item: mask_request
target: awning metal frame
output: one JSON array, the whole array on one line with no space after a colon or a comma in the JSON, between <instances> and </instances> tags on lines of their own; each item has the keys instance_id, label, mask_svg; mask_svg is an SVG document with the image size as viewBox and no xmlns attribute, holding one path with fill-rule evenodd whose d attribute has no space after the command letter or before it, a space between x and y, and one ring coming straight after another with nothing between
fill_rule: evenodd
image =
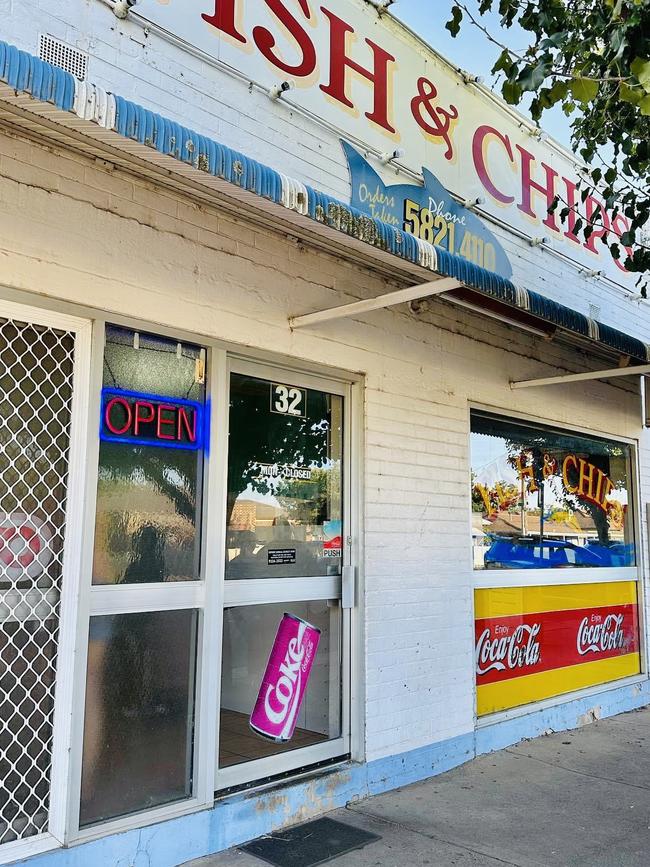
<instances>
[{"instance_id":1,"label":"awning metal frame","mask_svg":"<svg viewBox=\"0 0 650 867\"><path fill-rule=\"evenodd\" d=\"M537 387L583 381L603 379L607 379L626 376L639 376L650 375L650 364L625 367L621 367L605 370L587 372L583 373L571 374L528 380L510 382L510 388L514 390L524 388Z\"/></svg>"},{"instance_id":2,"label":"awning metal frame","mask_svg":"<svg viewBox=\"0 0 650 867\"><path fill-rule=\"evenodd\" d=\"M289 324L292 329L302 328L307 326L365 313L375 310L441 294L465 287L462 283L455 278L447 277L402 289L373 298L359 301L299 316L289 317Z\"/></svg>"}]
</instances>

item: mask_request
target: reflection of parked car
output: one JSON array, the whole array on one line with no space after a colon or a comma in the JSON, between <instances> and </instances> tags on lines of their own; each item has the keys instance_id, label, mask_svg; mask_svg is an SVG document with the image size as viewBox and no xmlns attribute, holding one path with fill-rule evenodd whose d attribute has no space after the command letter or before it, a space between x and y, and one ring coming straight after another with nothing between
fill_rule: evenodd
<instances>
[{"instance_id":1,"label":"reflection of parked car","mask_svg":"<svg viewBox=\"0 0 650 867\"><path fill-rule=\"evenodd\" d=\"M515 538L495 537L484 557L485 569L520 569L586 567L614 565L607 556L609 550L601 545L596 552L592 547L579 546L569 542L548 539L542 540L529 537Z\"/></svg>"},{"instance_id":2,"label":"reflection of parked car","mask_svg":"<svg viewBox=\"0 0 650 867\"><path fill-rule=\"evenodd\" d=\"M598 542L593 541L588 543L587 549L600 557L603 565L618 567L635 566L635 548L633 544L625 544L621 542L616 542L609 545L603 545Z\"/></svg>"}]
</instances>

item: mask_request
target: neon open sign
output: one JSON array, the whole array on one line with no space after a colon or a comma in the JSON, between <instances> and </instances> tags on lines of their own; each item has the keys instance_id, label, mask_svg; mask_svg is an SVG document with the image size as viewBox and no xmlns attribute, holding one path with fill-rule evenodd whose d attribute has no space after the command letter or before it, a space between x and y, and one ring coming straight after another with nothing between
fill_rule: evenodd
<instances>
[{"instance_id":1,"label":"neon open sign","mask_svg":"<svg viewBox=\"0 0 650 867\"><path fill-rule=\"evenodd\" d=\"M102 392L102 407L100 437L103 441L171 448L195 450L202 447L202 422L203 408L200 403L183 399L105 388Z\"/></svg>"}]
</instances>

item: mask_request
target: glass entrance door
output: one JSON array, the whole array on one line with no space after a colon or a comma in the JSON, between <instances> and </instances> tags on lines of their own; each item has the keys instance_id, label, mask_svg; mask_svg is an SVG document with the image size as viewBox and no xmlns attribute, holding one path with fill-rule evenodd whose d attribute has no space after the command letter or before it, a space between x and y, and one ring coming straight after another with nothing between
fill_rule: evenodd
<instances>
[{"instance_id":1,"label":"glass entrance door","mask_svg":"<svg viewBox=\"0 0 650 867\"><path fill-rule=\"evenodd\" d=\"M272 776L348 754L349 750L349 608L343 606L342 586L351 574L349 538L349 451L346 434L347 386L244 362L231 364L230 381L225 573L220 724L217 754L217 785L220 789Z\"/></svg>"}]
</instances>

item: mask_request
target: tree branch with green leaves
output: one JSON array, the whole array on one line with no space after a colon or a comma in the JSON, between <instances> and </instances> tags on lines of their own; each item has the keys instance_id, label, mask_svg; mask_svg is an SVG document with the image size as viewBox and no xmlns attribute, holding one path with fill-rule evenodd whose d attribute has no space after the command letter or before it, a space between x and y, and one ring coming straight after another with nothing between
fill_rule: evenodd
<instances>
[{"instance_id":1,"label":"tree branch with green leaves","mask_svg":"<svg viewBox=\"0 0 650 867\"><path fill-rule=\"evenodd\" d=\"M646 295L644 276L650 269L650 248L643 240L642 231L650 216L650 0L480 0L475 14L465 2L454 2L446 27L455 38L466 20L481 31L500 52L491 71L500 77L502 96L507 103L516 107L531 96L530 114L538 124L546 111L558 105L571 120L572 146L588 167L580 184L582 201L597 193L614 220L620 213L627 219L629 228L619 235L611 229L602 238L614 258L622 260L627 270L639 274L642 295ZM516 25L531 37L525 50L513 50L484 25L480 18L493 10L499 13L501 26L506 29ZM596 214L591 223L580 226L587 240L604 215ZM561 207L562 220L569 216L569 207L558 198L554 207ZM631 256L622 248L632 248Z\"/></svg>"}]
</instances>

